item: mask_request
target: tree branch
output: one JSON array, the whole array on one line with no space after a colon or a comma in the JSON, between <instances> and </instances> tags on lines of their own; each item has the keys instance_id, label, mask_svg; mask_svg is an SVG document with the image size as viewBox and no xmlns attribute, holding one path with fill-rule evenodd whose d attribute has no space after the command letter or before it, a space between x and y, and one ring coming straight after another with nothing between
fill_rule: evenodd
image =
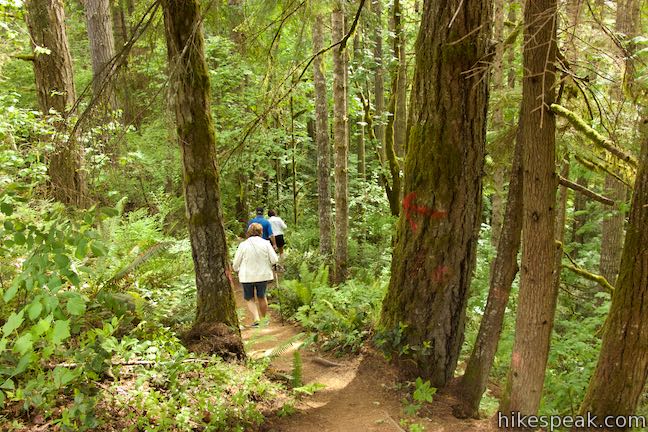
<instances>
[{"instance_id":1,"label":"tree branch","mask_svg":"<svg viewBox=\"0 0 648 432\"><path fill-rule=\"evenodd\" d=\"M604 196L598 194L577 183L571 181L559 175L558 174L558 179L560 184L573 190L579 192L584 195L596 201L609 206L614 206L615 202L611 199Z\"/></svg>"},{"instance_id":2,"label":"tree branch","mask_svg":"<svg viewBox=\"0 0 648 432\"><path fill-rule=\"evenodd\" d=\"M560 105L552 103L551 108L554 113L566 119L576 129L581 132L595 144L611 153L613 155L636 168L637 166L637 160L630 154L617 147L611 140L607 139L597 131L591 127L575 113Z\"/></svg>"}]
</instances>

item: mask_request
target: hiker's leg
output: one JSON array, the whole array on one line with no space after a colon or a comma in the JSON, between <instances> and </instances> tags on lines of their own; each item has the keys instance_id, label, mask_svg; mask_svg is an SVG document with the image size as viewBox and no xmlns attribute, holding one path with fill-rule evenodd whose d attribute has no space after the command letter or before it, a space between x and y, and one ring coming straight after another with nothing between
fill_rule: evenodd
<instances>
[{"instance_id":1,"label":"hiker's leg","mask_svg":"<svg viewBox=\"0 0 648 432\"><path fill-rule=\"evenodd\" d=\"M259 312L257 306L255 302L254 293L254 283L242 283L244 291L244 297L248 311L252 314L254 323L259 321Z\"/></svg>"},{"instance_id":2,"label":"hiker's leg","mask_svg":"<svg viewBox=\"0 0 648 432\"><path fill-rule=\"evenodd\" d=\"M266 297L267 282L257 282L256 285L256 290L257 300L259 305L260 313L261 317L263 318L267 315L268 305Z\"/></svg>"}]
</instances>

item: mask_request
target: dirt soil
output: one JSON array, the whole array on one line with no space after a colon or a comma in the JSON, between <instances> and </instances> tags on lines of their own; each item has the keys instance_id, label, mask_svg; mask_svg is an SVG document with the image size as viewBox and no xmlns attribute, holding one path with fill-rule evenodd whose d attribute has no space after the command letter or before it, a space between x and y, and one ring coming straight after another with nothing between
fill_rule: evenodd
<instances>
[{"instance_id":1,"label":"dirt soil","mask_svg":"<svg viewBox=\"0 0 648 432\"><path fill-rule=\"evenodd\" d=\"M310 396L303 397L296 406L297 412L289 416L270 418L263 427L263 431L300 432L346 432L365 431L378 432L407 431L409 427L400 425L400 420L406 417L403 411L405 391L400 389L397 372L381 355L371 348L367 348L357 355L339 359L313 349L302 350L303 384L316 383L324 384L325 388ZM409 419L424 426L424 431L433 432L495 431L490 420L459 420L452 415L452 406L456 403L449 395L437 394L432 404L422 410L421 417ZM241 335L246 342L248 354L254 357L262 356L284 341L294 337L302 330L290 323L283 323L273 314L268 325L257 329L244 328ZM295 343L271 363L272 370L279 375L291 376L294 349L299 345ZM244 308L242 293L237 293L237 303ZM246 310L245 324L249 325L251 321Z\"/></svg>"}]
</instances>

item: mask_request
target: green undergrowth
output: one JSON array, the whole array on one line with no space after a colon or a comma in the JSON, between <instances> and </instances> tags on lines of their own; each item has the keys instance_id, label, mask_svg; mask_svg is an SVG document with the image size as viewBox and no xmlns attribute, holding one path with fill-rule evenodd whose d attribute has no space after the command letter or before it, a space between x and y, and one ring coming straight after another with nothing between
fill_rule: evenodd
<instances>
[{"instance_id":1,"label":"green undergrowth","mask_svg":"<svg viewBox=\"0 0 648 432\"><path fill-rule=\"evenodd\" d=\"M309 270L305 262L299 268L299 278L282 281L276 294L279 298L275 306L287 318L293 319L306 329L312 332L316 341L323 349L335 352L357 352L372 334L379 317L382 300L387 285L381 280L370 281L357 279L351 279L343 284L333 287L328 283L329 275L327 267L321 266L315 271Z\"/></svg>"},{"instance_id":2,"label":"green undergrowth","mask_svg":"<svg viewBox=\"0 0 648 432\"><path fill-rule=\"evenodd\" d=\"M78 431L83 430L254 430L269 412L280 411L284 402L290 403L289 393L282 385L269 381L264 374L269 361L225 362L215 357L201 357L187 351L178 337L192 321L195 308L195 289L190 247L187 238L169 235L167 214L175 210L161 202L154 213L145 210L125 211L127 200L120 200L115 207L95 207L85 210L71 210L61 205L32 198L33 191L45 183L43 163L10 150L0 153L0 160L8 169L0 179L0 401L0 422L3 430L29 430L36 427L46 430ZM25 187L24 176L28 176L33 185Z\"/></svg>"}]
</instances>

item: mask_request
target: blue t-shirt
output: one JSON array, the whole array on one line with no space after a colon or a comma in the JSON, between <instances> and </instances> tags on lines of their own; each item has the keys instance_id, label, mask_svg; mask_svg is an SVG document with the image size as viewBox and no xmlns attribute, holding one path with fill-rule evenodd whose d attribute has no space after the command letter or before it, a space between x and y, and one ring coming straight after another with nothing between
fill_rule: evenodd
<instances>
[{"instance_id":1,"label":"blue t-shirt","mask_svg":"<svg viewBox=\"0 0 648 432\"><path fill-rule=\"evenodd\" d=\"M263 229L263 236L262 234L263 239L267 240L271 239L270 238L273 234L270 222L262 216L260 215L259 215L249 221L247 226L249 227L252 223L258 223L262 225Z\"/></svg>"}]
</instances>

